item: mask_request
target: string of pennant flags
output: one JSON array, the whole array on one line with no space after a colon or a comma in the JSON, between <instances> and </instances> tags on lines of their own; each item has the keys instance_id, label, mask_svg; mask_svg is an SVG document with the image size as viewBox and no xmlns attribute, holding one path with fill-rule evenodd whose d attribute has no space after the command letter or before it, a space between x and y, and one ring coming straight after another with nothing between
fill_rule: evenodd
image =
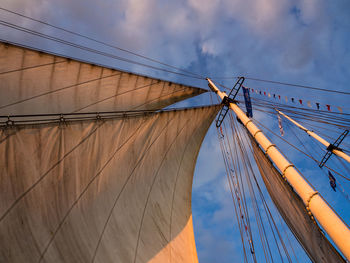
<instances>
[{"instance_id":1,"label":"string of pennant flags","mask_svg":"<svg viewBox=\"0 0 350 263\"><path fill-rule=\"evenodd\" d=\"M268 92L242 86L245 104L247 112L246 113L248 117L252 117L253 115L250 95L249 90L250 92L266 96L270 98L273 97L273 98L281 100L281 95L272 94L272 95ZM335 190L336 192L337 183L336 179L330 171L328 169L328 175L329 183L334 192ZM278 125L281 136L283 137L285 132L282 124L282 120L280 115L281 114L277 113ZM302 106L303 104L303 100L301 99L297 99L297 101L294 97L290 97L290 101L294 103L299 102ZM349 197L341 186L339 184L342 194L350 201ZM326 107L329 112L333 106L332 106L328 104L325 104ZM315 104L318 110L320 110L320 103L316 102ZM344 113L342 108L338 106L337 109L338 109L340 113ZM312 107L311 103L312 102L308 101L306 103L308 107ZM289 97L285 96L285 101L288 102L288 98ZM222 134L222 129L221 132ZM223 139L223 134L222 137Z\"/></svg>"},{"instance_id":2,"label":"string of pennant flags","mask_svg":"<svg viewBox=\"0 0 350 263\"><path fill-rule=\"evenodd\" d=\"M249 90L250 92L266 96L270 98L272 98L282 100L281 95L276 94L272 94L268 92L242 86L245 103L247 111L246 113L248 117L253 117L251 101ZM337 187L337 183L336 179L330 171L328 169L328 177L330 186L335 192ZM285 133L284 130L281 117L279 113L277 113L278 125L281 136L284 136ZM289 98L292 103L296 103L299 102L302 106L303 104L303 100L301 99L296 99L293 97ZM344 196L350 201L349 195L346 193L341 185L339 185L341 191ZM333 106L328 104L324 104L328 111L332 111ZM306 105L312 109L312 105L310 101L306 101ZM321 106L321 104L317 102L315 104L317 109L320 110ZM343 113L343 109L338 106L336 107L340 113ZM288 97L286 95L284 98L287 104L288 101Z\"/></svg>"},{"instance_id":3,"label":"string of pennant flags","mask_svg":"<svg viewBox=\"0 0 350 263\"><path fill-rule=\"evenodd\" d=\"M284 96L284 97L278 94L272 93L251 88L245 87L247 89L253 94L255 93L256 94L268 97L268 98L272 98L277 99L281 101L285 100L286 104L289 101L293 102L291 103L296 103L304 106L305 105L310 108L314 108L311 106L314 105L315 106L317 110L321 110L325 108L330 112L335 110L336 109L340 112L338 113L343 113L343 108L339 106L335 106L328 104L322 104L318 102L312 102L308 100L306 101L302 99L291 97Z\"/></svg>"}]
</instances>

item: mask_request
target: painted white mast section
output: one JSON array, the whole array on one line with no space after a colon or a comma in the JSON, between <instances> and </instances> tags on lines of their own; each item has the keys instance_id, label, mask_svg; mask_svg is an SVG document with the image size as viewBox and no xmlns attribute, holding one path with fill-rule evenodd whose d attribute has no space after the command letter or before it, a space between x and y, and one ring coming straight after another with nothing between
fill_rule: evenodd
<instances>
[{"instance_id":1,"label":"painted white mast section","mask_svg":"<svg viewBox=\"0 0 350 263\"><path fill-rule=\"evenodd\" d=\"M230 107L264 151L270 158L305 204L310 216L314 216L336 245L346 258L348 260L350 260L350 230L346 224L342 220L323 199L319 193L313 189L313 188L294 167L282 154L277 148L276 145L271 143L257 126L246 115L235 103L230 103ZM228 95L224 92L221 92L211 80L207 79L209 83L209 87L222 99Z\"/></svg>"},{"instance_id":2,"label":"painted white mast section","mask_svg":"<svg viewBox=\"0 0 350 263\"><path fill-rule=\"evenodd\" d=\"M276 109L275 109L276 111L287 119L294 124L299 128L304 131L309 135L324 145L324 146L329 147L330 145L330 143L318 135L314 132L309 130L291 118L282 112ZM350 163L350 156L347 155L347 154L340 150L336 149L332 149L332 153L333 153L342 158Z\"/></svg>"}]
</instances>

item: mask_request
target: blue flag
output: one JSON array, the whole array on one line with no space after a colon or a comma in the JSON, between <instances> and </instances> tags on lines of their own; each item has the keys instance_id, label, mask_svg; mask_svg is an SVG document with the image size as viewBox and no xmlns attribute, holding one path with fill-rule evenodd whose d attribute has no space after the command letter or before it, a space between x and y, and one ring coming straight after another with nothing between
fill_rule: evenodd
<instances>
[{"instance_id":1,"label":"blue flag","mask_svg":"<svg viewBox=\"0 0 350 263\"><path fill-rule=\"evenodd\" d=\"M249 92L249 89L243 86L242 86L244 98L246 107L247 115L249 117L253 117L252 108L251 100Z\"/></svg>"},{"instance_id":2,"label":"blue flag","mask_svg":"<svg viewBox=\"0 0 350 263\"><path fill-rule=\"evenodd\" d=\"M329 179L330 186L331 186L334 191L336 191L336 180L334 176L332 175L330 171L328 171Z\"/></svg>"}]
</instances>

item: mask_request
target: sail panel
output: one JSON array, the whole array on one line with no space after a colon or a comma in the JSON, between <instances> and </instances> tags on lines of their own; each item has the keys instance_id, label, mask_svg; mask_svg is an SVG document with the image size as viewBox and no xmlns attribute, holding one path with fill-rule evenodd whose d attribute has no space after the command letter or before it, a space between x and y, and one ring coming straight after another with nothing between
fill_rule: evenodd
<instances>
[{"instance_id":1,"label":"sail panel","mask_svg":"<svg viewBox=\"0 0 350 263\"><path fill-rule=\"evenodd\" d=\"M0 92L7 96L0 96L0 115L40 114L55 113L94 112L143 110L161 109L174 103L200 94L207 91L203 89L183 85L104 67L75 60L22 47L0 42Z\"/></svg>"},{"instance_id":2,"label":"sail panel","mask_svg":"<svg viewBox=\"0 0 350 263\"><path fill-rule=\"evenodd\" d=\"M34 124L2 129L0 139L0 252L0 262L9 262L56 262L197 262L191 214L191 191L194 168L199 149L207 130L218 111L219 106L163 112L117 119L86 121L70 121L58 124Z\"/></svg>"},{"instance_id":3,"label":"sail panel","mask_svg":"<svg viewBox=\"0 0 350 263\"><path fill-rule=\"evenodd\" d=\"M270 161L253 139L250 136L255 159L268 192L271 198L285 222L300 244L313 262L335 262L346 262L324 235L316 223L310 217L303 202L288 183L284 180L282 176Z\"/></svg>"}]
</instances>

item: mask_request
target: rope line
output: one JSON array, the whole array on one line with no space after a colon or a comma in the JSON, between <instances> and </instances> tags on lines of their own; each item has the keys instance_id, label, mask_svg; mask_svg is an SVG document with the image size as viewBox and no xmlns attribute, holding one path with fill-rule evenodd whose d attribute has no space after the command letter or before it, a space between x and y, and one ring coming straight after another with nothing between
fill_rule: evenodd
<instances>
[{"instance_id":1,"label":"rope line","mask_svg":"<svg viewBox=\"0 0 350 263\"><path fill-rule=\"evenodd\" d=\"M8 74L16 72L23 71L36 68L41 67L57 64L64 63L68 61L66 60L62 61L57 61L49 63L36 65L32 66L24 67L17 69L1 72L0 71L0 75Z\"/></svg>"},{"instance_id":2,"label":"rope line","mask_svg":"<svg viewBox=\"0 0 350 263\"><path fill-rule=\"evenodd\" d=\"M254 119L259 125L263 127L274 135L278 137L278 138L282 140L298 151L311 159L317 163L318 166L320 163L319 161L315 159L311 156L306 153L283 138L277 134L275 133L264 125L255 119ZM346 180L350 181L350 178L347 177L343 175L331 168L326 165L323 166L335 173L342 177Z\"/></svg>"},{"instance_id":3,"label":"rope line","mask_svg":"<svg viewBox=\"0 0 350 263\"><path fill-rule=\"evenodd\" d=\"M331 90L304 85L290 83L278 81L276 81L264 79L249 77L244 76L245 79L260 82L275 84L278 84L284 86L290 86L299 88L315 90L325 92L340 94L346 95L350 95L350 92L347 92L339 90ZM214 77L216 76L210 78L217 79L236 79L240 77Z\"/></svg>"},{"instance_id":4,"label":"rope line","mask_svg":"<svg viewBox=\"0 0 350 263\"><path fill-rule=\"evenodd\" d=\"M95 38L90 37L86 35L72 31L62 27L56 26L50 23L34 18L25 15L5 8L0 7L0 10L2 10L16 15L25 18L39 23L65 32L73 35L78 36L103 45L117 50L122 51L127 53L144 59L153 62L157 63L161 65L169 67L188 74L202 78L204 78L204 76L199 75L199 74L188 71L181 68L177 67L171 65L152 58L146 57L148 56L141 55L135 52L119 47L115 45L108 44L107 42L101 41Z\"/></svg>"},{"instance_id":5,"label":"rope line","mask_svg":"<svg viewBox=\"0 0 350 263\"><path fill-rule=\"evenodd\" d=\"M54 93L64 90L76 87L81 85L86 84L104 79L109 78L116 76L121 75L121 73L116 73L111 75L100 77L90 80L78 83L67 86L53 90L42 93L29 97L25 99L19 100L18 101L3 105L0 106L0 109L2 109L19 104L27 101L35 99Z\"/></svg>"},{"instance_id":6,"label":"rope line","mask_svg":"<svg viewBox=\"0 0 350 263\"><path fill-rule=\"evenodd\" d=\"M96 256L106 229L111 217L115 207L120 197L129 181L134 173L136 169L141 163L146 155L146 154L153 145L163 133L165 131L169 124L174 118L175 117L172 117L161 130L159 134L158 135L145 150L142 154L132 170L125 181L119 193L117 193L112 207L107 217L95 248L91 262L95 262ZM148 139L151 140L151 138Z\"/></svg>"},{"instance_id":7,"label":"rope line","mask_svg":"<svg viewBox=\"0 0 350 263\"><path fill-rule=\"evenodd\" d=\"M132 60L118 56L105 52L85 46L81 45L48 35L34 30L16 25L2 20L0 20L0 25L2 25L13 29L33 35L53 41L62 44L76 48L81 50L100 55L106 57L137 65L145 67L152 69L161 71L174 74L179 75L190 78L199 79L203 80L204 78L186 74L157 67Z\"/></svg>"},{"instance_id":8,"label":"rope line","mask_svg":"<svg viewBox=\"0 0 350 263\"><path fill-rule=\"evenodd\" d=\"M164 161L166 158L173 145L176 141L184 129L188 127L187 125L190 120L191 119L188 119L177 133L175 137L167 149L162 158L161 162L158 167L152 180L150 189L148 192L146 199L146 203L143 210L137 238L135 251L134 258L134 263L136 263L137 258L137 254L140 240L141 232L147 207L149 203L149 199L154 185Z\"/></svg>"},{"instance_id":9,"label":"rope line","mask_svg":"<svg viewBox=\"0 0 350 263\"><path fill-rule=\"evenodd\" d=\"M112 155L104 164L99 171L95 174L84 188L82 192L79 194L78 198L74 201L65 214L56 228L51 237L49 241L45 246L44 250L41 253L39 261L40 263L44 258L44 256L51 245L56 236L58 232L61 228L68 217L70 213L79 201L89 188L91 184L95 181L95 179L101 175L103 171L114 157L117 152L133 137L134 137L142 126L142 122L140 124L134 132L130 135L126 141L125 141L118 147L116 149ZM123 122L124 126L125 122Z\"/></svg>"},{"instance_id":10,"label":"rope line","mask_svg":"<svg viewBox=\"0 0 350 263\"><path fill-rule=\"evenodd\" d=\"M69 155L90 138L90 136L94 134L102 125L103 124L100 124L94 129L92 131L70 150L64 154L65 155L54 164L44 173L40 176L36 182L35 182L21 194L17 197L15 201L9 206L1 216L0 219L0 223L21 200L30 192L53 170Z\"/></svg>"}]
</instances>

